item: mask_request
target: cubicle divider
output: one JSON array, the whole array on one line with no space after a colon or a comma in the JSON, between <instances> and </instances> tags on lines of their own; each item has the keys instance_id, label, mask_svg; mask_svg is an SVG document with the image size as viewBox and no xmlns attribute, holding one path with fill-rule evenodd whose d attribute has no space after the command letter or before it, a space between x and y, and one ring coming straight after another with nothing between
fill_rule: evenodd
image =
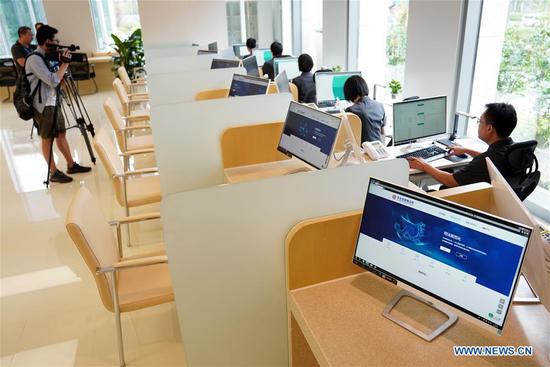
<instances>
[{"instance_id":1,"label":"cubicle divider","mask_svg":"<svg viewBox=\"0 0 550 367\"><path fill-rule=\"evenodd\" d=\"M165 195L161 207L166 245L184 346L188 365L289 365L285 276L285 238L292 227L302 220L363 208L369 177L376 177L401 185L407 185L409 167L404 159L387 161L283 176L262 180L230 185L222 185L196 190Z\"/></svg>"},{"instance_id":2,"label":"cubicle divider","mask_svg":"<svg viewBox=\"0 0 550 367\"><path fill-rule=\"evenodd\" d=\"M246 69L242 68L231 68L223 69L186 71L160 74L153 74L148 77L148 88L151 99L151 106L194 101L197 93L207 89L217 89L230 87L233 74L242 74L246 75Z\"/></svg>"},{"instance_id":3,"label":"cubicle divider","mask_svg":"<svg viewBox=\"0 0 550 367\"><path fill-rule=\"evenodd\" d=\"M221 152L221 137L224 130L230 127L284 121L291 99L290 93L277 94L199 101L167 105L153 106L151 112L154 143L156 148L156 157L161 179L161 190L163 195L223 184L223 166Z\"/></svg>"},{"instance_id":4,"label":"cubicle divider","mask_svg":"<svg viewBox=\"0 0 550 367\"><path fill-rule=\"evenodd\" d=\"M196 56L199 48L198 46L194 46L190 43L183 43L181 44L156 44L148 47L144 47L144 51L146 60L158 58L171 57L179 57L192 56Z\"/></svg>"},{"instance_id":5,"label":"cubicle divider","mask_svg":"<svg viewBox=\"0 0 550 367\"><path fill-rule=\"evenodd\" d=\"M194 70L209 70L213 59L219 57L217 54L208 54L204 55L184 56L168 56L164 57L160 56L154 56L146 60L146 69L149 76L155 74L170 73Z\"/></svg>"}]
</instances>

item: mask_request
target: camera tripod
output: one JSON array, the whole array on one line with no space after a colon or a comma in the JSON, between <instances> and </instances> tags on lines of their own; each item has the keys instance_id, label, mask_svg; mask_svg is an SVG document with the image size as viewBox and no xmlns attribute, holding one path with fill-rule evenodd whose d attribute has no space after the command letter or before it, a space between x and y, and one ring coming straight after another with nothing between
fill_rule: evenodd
<instances>
[{"instance_id":1,"label":"camera tripod","mask_svg":"<svg viewBox=\"0 0 550 367\"><path fill-rule=\"evenodd\" d=\"M75 82L71 75L68 71L64 76L63 81L56 88L56 104L54 109L52 137L50 144L50 151L49 155L47 176L44 184L49 187L51 163L53 158L53 142L58 133L57 128L57 117L59 113L62 113L68 126L66 130L74 128L79 129L84 139L91 161L95 166L96 160L89 138L88 131L94 138L95 134L95 130L78 90ZM74 124L71 126L70 122L72 117ZM61 88L64 83L65 89ZM31 137L32 139L32 130Z\"/></svg>"}]
</instances>

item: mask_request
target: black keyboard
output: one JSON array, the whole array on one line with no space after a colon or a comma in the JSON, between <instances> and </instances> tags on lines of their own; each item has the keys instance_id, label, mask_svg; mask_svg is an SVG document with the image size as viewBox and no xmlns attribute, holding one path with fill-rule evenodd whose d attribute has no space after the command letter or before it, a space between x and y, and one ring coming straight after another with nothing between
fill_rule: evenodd
<instances>
[{"instance_id":1,"label":"black keyboard","mask_svg":"<svg viewBox=\"0 0 550 367\"><path fill-rule=\"evenodd\" d=\"M318 102L318 106L319 108L332 107L336 106L336 102L335 100L333 101L322 101Z\"/></svg>"},{"instance_id":2,"label":"black keyboard","mask_svg":"<svg viewBox=\"0 0 550 367\"><path fill-rule=\"evenodd\" d=\"M429 147L415 151L400 155L395 158L404 158L415 157L422 158L426 160L432 160L442 158L447 152L446 150L434 145L429 146Z\"/></svg>"}]
</instances>

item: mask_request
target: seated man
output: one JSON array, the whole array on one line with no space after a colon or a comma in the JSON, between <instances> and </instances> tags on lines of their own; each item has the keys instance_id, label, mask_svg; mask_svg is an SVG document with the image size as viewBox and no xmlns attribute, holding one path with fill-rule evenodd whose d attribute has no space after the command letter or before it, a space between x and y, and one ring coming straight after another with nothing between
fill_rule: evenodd
<instances>
[{"instance_id":1,"label":"seated man","mask_svg":"<svg viewBox=\"0 0 550 367\"><path fill-rule=\"evenodd\" d=\"M515 109L512 105L504 103L491 103L486 105L486 109L478 121L478 137L483 141L489 145L488 149L483 153L475 151L458 146L453 147L450 154L460 155L465 153L474 157L472 161L464 167L453 173L449 173L436 168L431 165L420 158L409 158L409 164L412 169L418 169L427 173L435 179L447 187L453 187L480 182L490 182L490 179L487 168L485 158L489 157L492 162L505 178L509 169L506 164L505 157L506 152L513 141L510 136L517 123L517 117Z\"/></svg>"},{"instance_id":2,"label":"seated man","mask_svg":"<svg viewBox=\"0 0 550 367\"><path fill-rule=\"evenodd\" d=\"M262 69L263 73L268 75L270 79L270 80L274 80L275 76L274 65L274 59L276 58L289 57L288 55L283 55L283 47L281 43L279 42L273 42L270 47L273 57L271 60L267 61L263 64Z\"/></svg>"},{"instance_id":3,"label":"seated man","mask_svg":"<svg viewBox=\"0 0 550 367\"><path fill-rule=\"evenodd\" d=\"M248 55L243 55L243 58L253 55L253 51L257 46L256 39L252 38L248 38L246 41L247 51L248 51Z\"/></svg>"}]
</instances>

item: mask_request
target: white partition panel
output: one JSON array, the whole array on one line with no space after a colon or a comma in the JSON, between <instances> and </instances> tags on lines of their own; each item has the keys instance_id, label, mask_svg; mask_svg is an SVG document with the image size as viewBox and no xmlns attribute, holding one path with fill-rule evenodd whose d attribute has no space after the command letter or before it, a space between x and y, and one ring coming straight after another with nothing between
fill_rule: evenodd
<instances>
[{"instance_id":1,"label":"white partition panel","mask_svg":"<svg viewBox=\"0 0 550 367\"><path fill-rule=\"evenodd\" d=\"M246 75L246 69L242 68L228 68L224 69L204 70L187 71L175 73L153 74L148 77L148 89L152 106L195 101L196 94L202 90L228 88L230 87L233 74L242 74Z\"/></svg>"},{"instance_id":2,"label":"white partition panel","mask_svg":"<svg viewBox=\"0 0 550 367\"><path fill-rule=\"evenodd\" d=\"M363 208L369 176L373 176L407 186L409 166L404 159L360 165L289 175L263 180L230 185L223 185L164 196L161 208L167 250L176 303L188 365L214 365L289 366L287 329L285 263L285 239L288 232L297 223L306 219Z\"/></svg>"},{"instance_id":3,"label":"white partition panel","mask_svg":"<svg viewBox=\"0 0 550 367\"><path fill-rule=\"evenodd\" d=\"M163 73L170 73L193 70L206 70L210 69L213 58L220 57L215 54L205 54L207 55L183 56L159 57L151 57L146 60L146 68L148 75Z\"/></svg>"},{"instance_id":4,"label":"white partition panel","mask_svg":"<svg viewBox=\"0 0 550 367\"><path fill-rule=\"evenodd\" d=\"M168 57L181 57L196 56L199 49L199 46L183 45L164 45L160 47L148 47L144 48L145 55L146 59L152 59Z\"/></svg>"},{"instance_id":5,"label":"white partition panel","mask_svg":"<svg viewBox=\"0 0 550 367\"><path fill-rule=\"evenodd\" d=\"M161 188L163 195L217 185L223 183L223 169L220 144L221 135L224 130L232 126L274 122L284 120L291 100L291 94L285 93L192 102L178 104L154 106L151 110L154 142L156 150L156 157L161 175Z\"/></svg>"}]
</instances>

